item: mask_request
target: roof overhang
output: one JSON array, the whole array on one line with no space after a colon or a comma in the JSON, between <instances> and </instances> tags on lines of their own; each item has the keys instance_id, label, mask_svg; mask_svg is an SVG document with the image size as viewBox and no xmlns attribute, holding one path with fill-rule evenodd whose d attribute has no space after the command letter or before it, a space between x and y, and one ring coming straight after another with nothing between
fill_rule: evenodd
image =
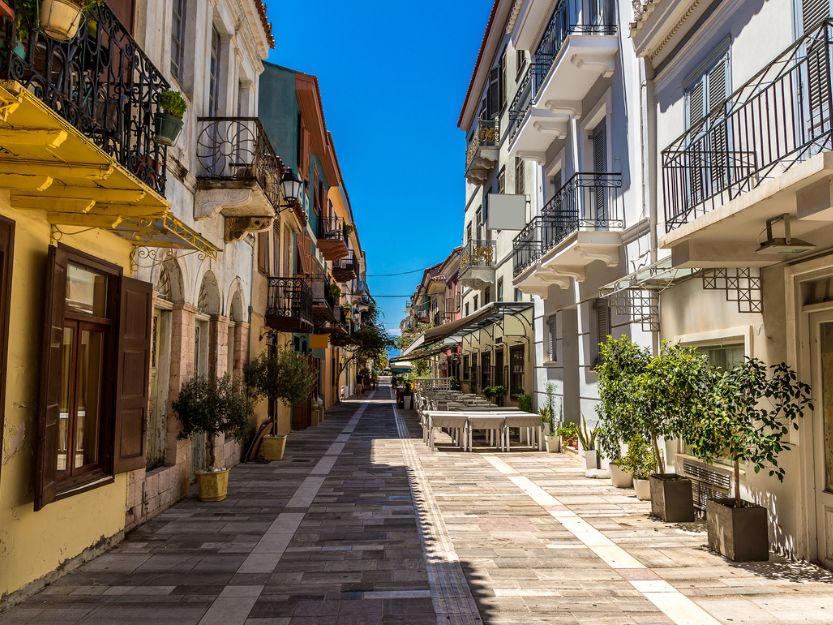
<instances>
[{"instance_id":1,"label":"roof overhang","mask_svg":"<svg viewBox=\"0 0 833 625\"><path fill-rule=\"evenodd\" d=\"M674 267L672 263L672 258L669 256L644 267L632 273L616 280L600 288L599 292L601 297L607 297L630 290L662 291L675 283L687 278L700 271L698 268Z\"/></svg>"}]
</instances>

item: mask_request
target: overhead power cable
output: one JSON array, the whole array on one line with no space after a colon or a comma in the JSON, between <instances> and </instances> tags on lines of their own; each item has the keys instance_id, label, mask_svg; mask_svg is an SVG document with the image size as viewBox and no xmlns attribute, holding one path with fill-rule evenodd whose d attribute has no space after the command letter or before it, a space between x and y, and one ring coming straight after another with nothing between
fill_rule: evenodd
<instances>
[{"instance_id":1,"label":"overhead power cable","mask_svg":"<svg viewBox=\"0 0 833 625\"><path fill-rule=\"evenodd\" d=\"M367 274L367 277L392 277L405 275L422 272L426 269L424 268L414 270L396 273L382 274Z\"/></svg>"}]
</instances>

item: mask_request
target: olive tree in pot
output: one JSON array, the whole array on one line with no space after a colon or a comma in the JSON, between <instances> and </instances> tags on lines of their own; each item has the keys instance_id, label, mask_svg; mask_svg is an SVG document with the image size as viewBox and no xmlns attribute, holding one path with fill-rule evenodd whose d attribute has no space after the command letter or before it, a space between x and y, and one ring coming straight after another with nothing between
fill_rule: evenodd
<instances>
[{"instance_id":1,"label":"olive tree in pot","mask_svg":"<svg viewBox=\"0 0 833 625\"><path fill-rule=\"evenodd\" d=\"M558 434L557 430L561 423L561 415L556 416L555 405L555 388L552 383L548 383L546 387L546 402L539 409L539 415L544 425L547 438L547 449L549 453L561 453L561 438Z\"/></svg>"},{"instance_id":2,"label":"olive tree in pot","mask_svg":"<svg viewBox=\"0 0 833 625\"><path fill-rule=\"evenodd\" d=\"M719 458L728 458L733 464L733 498L707 501L708 542L711 549L734 561L767 561L769 556L768 521L766 508L742 499L740 489L740 463L751 464L756 473L768 465L769 474L783 481L785 470L777 465L780 452L791 449L787 437L791 428L797 430L805 409L813 410L811 388L798 380L796 372L783 362L769 368L758 359L747 358L744 362L719 375L711 393L713 409L703 414L693 426L688 442L696 456L709 463Z\"/></svg>"},{"instance_id":3,"label":"olive tree in pot","mask_svg":"<svg viewBox=\"0 0 833 625\"><path fill-rule=\"evenodd\" d=\"M252 455L259 454L265 460L282 460L286 443L286 435L279 432L277 415L279 400L288 405L304 402L312 392L316 381L305 355L288 348L268 350L247 365L244 372L247 385L255 399L264 398L268 401L268 421L261 426Z\"/></svg>"},{"instance_id":4,"label":"olive tree in pot","mask_svg":"<svg viewBox=\"0 0 833 625\"><path fill-rule=\"evenodd\" d=\"M691 480L667 470L658 445L658 439L681 438L688 439L692 424L709 411L708 395L715 381L716 370L710 366L706 356L693 348L664 342L660 354L649 361L644 371L638 378L638 393L642 394L644 406L642 431L652 442L657 463L655 473L650 476L652 508L652 514L667 522L686 522L694 520Z\"/></svg>"},{"instance_id":5,"label":"olive tree in pot","mask_svg":"<svg viewBox=\"0 0 833 625\"><path fill-rule=\"evenodd\" d=\"M185 383L172 406L183 426L179 438L189 438L194 434L206 434L205 464L203 470L196 472L200 501L223 501L227 495L229 468L217 467L215 452L216 437L222 434L237 440L242 439L253 412L253 403L240 380L227 374L220 379L196 376Z\"/></svg>"}]
</instances>

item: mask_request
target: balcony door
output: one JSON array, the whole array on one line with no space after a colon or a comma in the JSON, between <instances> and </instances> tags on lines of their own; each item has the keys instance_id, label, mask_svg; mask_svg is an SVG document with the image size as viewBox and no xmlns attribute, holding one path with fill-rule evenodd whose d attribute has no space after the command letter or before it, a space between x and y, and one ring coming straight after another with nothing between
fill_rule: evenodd
<instances>
[{"instance_id":1,"label":"balcony door","mask_svg":"<svg viewBox=\"0 0 833 625\"><path fill-rule=\"evenodd\" d=\"M591 215L580 215L578 219L594 219L596 229L606 229L608 217L607 195L603 175L608 172L606 120L602 120L593 131L592 138L593 171L596 175L590 190L590 205Z\"/></svg>"},{"instance_id":2,"label":"balcony door","mask_svg":"<svg viewBox=\"0 0 833 625\"><path fill-rule=\"evenodd\" d=\"M826 568L833 569L833 309L821 312L810 314L812 383L815 409L812 416L813 468L815 475L815 493L817 558ZM808 422L804 427L812 425Z\"/></svg>"}]
</instances>

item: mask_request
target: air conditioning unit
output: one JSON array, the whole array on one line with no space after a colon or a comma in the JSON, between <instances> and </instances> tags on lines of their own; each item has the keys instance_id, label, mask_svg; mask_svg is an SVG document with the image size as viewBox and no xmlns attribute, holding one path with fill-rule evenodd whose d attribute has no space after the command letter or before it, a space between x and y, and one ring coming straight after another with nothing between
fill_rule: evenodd
<instances>
[{"instance_id":1,"label":"air conditioning unit","mask_svg":"<svg viewBox=\"0 0 833 625\"><path fill-rule=\"evenodd\" d=\"M684 459L681 473L692 481L692 490L693 504L696 509L704 511L706 507L706 502L710 499L729 497L732 479L731 472L727 469L725 470L693 460Z\"/></svg>"}]
</instances>

